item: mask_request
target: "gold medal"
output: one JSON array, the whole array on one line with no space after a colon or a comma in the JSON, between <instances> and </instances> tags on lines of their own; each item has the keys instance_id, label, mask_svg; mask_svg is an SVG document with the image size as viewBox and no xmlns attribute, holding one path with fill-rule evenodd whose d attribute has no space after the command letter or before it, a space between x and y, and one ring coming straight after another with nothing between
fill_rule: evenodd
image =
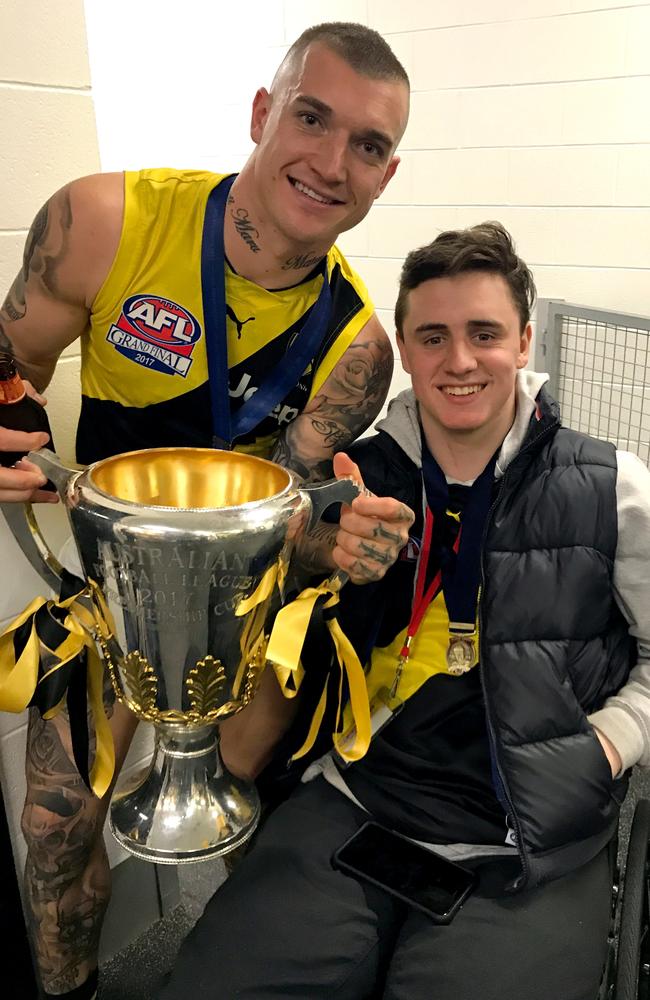
<instances>
[{"instance_id":1,"label":"gold medal","mask_svg":"<svg viewBox=\"0 0 650 1000\"><path fill-rule=\"evenodd\" d=\"M449 638L449 643L446 655L446 659L449 672L454 676L458 676L463 674L470 670L476 661L476 648L474 636L461 636L452 634Z\"/></svg>"}]
</instances>

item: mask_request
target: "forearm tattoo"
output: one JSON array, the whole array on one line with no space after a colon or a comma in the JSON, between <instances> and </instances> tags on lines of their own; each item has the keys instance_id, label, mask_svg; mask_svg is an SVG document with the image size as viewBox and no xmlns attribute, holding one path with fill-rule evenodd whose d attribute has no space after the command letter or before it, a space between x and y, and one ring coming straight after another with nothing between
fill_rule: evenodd
<instances>
[{"instance_id":1,"label":"forearm tattoo","mask_svg":"<svg viewBox=\"0 0 650 1000\"><path fill-rule=\"evenodd\" d=\"M274 460L294 470L308 482L318 481L331 475L331 457L337 451L343 450L367 428L380 410L386 397L392 376L393 356L389 343L385 340L366 339L357 341L346 351L309 410L287 427L275 450Z\"/></svg>"},{"instance_id":2,"label":"forearm tattoo","mask_svg":"<svg viewBox=\"0 0 650 1000\"><path fill-rule=\"evenodd\" d=\"M110 872L101 835L105 808L85 786L75 766L71 748L67 715L62 711L54 720L44 721L33 708L30 714L26 762L27 796L22 825L28 849L25 877L25 897L34 950L44 988L47 992L60 993L71 991L84 982L97 963L97 950L103 917L110 896ZM105 710L111 715L113 700L105 688Z\"/></svg>"}]
</instances>

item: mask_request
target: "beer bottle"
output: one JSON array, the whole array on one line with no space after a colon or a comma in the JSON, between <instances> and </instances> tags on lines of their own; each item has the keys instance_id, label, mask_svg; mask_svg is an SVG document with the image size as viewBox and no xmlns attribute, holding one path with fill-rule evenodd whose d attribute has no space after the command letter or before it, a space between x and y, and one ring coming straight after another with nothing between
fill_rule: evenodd
<instances>
[{"instance_id":1,"label":"beer bottle","mask_svg":"<svg viewBox=\"0 0 650 1000\"><path fill-rule=\"evenodd\" d=\"M11 355L0 353L0 426L13 430L18 430L26 432L44 431L51 437L47 447L54 449L51 432L45 409L35 400L28 396ZM11 467L27 453L25 452L0 452L0 466Z\"/></svg>"}]
</instances>

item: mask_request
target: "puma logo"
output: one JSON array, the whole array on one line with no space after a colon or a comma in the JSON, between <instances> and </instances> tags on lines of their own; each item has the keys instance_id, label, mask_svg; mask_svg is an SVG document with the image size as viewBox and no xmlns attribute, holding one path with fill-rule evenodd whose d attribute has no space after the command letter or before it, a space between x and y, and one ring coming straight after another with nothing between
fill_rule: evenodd
<instances>
[{"instance_id":1,"label":"puma logo","mask_svg":"<svg viewBox=\"0 0 650 1000\"><path fill-rule=\"evenodd\" d=\"M241 332L244 325L249 322L254 320L256 316L252 316L246 319L247 320L240 321L232 309L228 304L226 310L227 315L232 321L236 325L237 331L237 339L241 339Z\"/></svg>"}]
</instances>

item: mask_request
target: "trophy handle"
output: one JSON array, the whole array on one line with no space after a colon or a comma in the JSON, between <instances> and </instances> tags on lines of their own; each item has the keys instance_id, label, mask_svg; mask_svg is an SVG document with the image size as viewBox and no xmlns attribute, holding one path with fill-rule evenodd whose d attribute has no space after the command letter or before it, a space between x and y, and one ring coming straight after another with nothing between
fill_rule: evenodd
<instances>
[{"instance_id":1,"label":"trophy handle","mask_svg":"<svg viewBox=\"0 0 650 1000\"><path fill-rule=\"evenodd\" d=\"M310 530L322 516L323 512L334 503L349 503L362 493L362 489L350 478L341 478L303 486L300 492L307 494L311 503L311 511L306 530ZM330 584L337 592L349 580L348 573L338 568L329 579Z\"/></svg>"},{"instance_id":2,"label":"trophy handle","mask_svg":"<svg viewBox=\"0 0 650 1000\"><path fill-rule=\"evenodd\" d=\"M61 582L62 566L46 542L37 523L32 504L0 503L0 508L8 525L26 558L50 588L58 592ZM65 493L70 477L75 471L65 467L56 454L50 450L45 448L35 452L30 452L25 458L39 467L56 487L61 499L65 499Z\"/></svg>"},{"instance_id":3,"label":"trophy handle","mask_svg":"<svg viewBox=\"0 0 650 1000\"><path fill-rule=\"evenodd\" d=\"M307 495L311 504L311 510L306 530L310 530L317 522L328 507L335 503L349 503L361 494L362 490L351 478L341 478L318 483L301 486L300 492Z\"/></svg>"}]
</instances>

